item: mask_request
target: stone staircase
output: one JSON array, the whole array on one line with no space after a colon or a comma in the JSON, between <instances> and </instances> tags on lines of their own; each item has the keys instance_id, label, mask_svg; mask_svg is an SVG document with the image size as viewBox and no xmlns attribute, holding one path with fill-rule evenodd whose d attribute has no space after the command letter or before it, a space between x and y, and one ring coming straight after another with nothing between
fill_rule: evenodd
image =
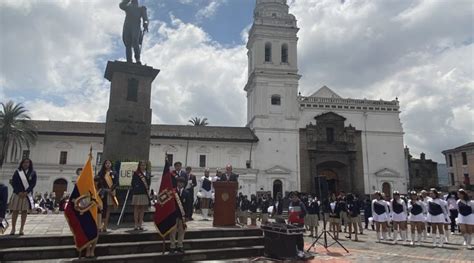
<instances>
[{"instance_id":1,"label":"stone staircase","mask_svg":"<svg viewBox=\"0 0 474 263\"><path fill-rule=\"evenodd\" d=\"M98 257L94 260L82 259L81 262L95 261L100 262L170 262L237 259L263 256L264 250L264 240L262 231L258 229L244 228L212 228L203 230L191 230L186 233L184 244L185 255L163 253L163 243L156 232L147 232L139 233L131 232L113 233L100 235L95 254ZM0 239L0 262L34 262L65 262L76 261L78 254L74 246L72 236L16 236L11 238L5 236ZM170 248L168 239L164 244L166 252Z\"/></svg>"}]
</instances>

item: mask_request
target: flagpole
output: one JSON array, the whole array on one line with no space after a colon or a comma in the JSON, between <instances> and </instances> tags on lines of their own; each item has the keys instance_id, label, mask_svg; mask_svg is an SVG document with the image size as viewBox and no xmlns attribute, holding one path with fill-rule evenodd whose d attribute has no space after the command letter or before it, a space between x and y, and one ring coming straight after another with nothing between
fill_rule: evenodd
<instances>
[{"instance_id":1,"label":"flagpole","mask_svg":"<svg viewBox=\"0 0 474 263\"><path fill-rule=\"evenodd\" d=\"M122 210L119 217L117 224L117 226L119 226L124 213L124 209L125 210L128 198L130 191L130 187L127 191L127 192L123 205Z\"/></svg>"}]
</instances>

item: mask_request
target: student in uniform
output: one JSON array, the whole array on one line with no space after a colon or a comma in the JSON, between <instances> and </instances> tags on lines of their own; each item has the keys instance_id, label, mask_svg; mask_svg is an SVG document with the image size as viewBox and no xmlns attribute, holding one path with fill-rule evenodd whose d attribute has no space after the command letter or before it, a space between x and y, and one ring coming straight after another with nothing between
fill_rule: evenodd
<instances>
[{"instance_id":1,"label":"student in uniform","mask_svg":"<svg viewBox=\"0 0 474 263\"><path fill-rule=\"evenodd\" d=\"M376 191L374 194L374 198L372 202L372 214L373 220L375 224L377 239L379 243L381 239L386 240L387 238L387 224L386 224L389 220L389 208L380 191ZM382 236L381 238L380 231L382 232Z\"/></svg>"},{"instance_id":2,"label":"student in uniform","mask_svg":"<svg viewBox=\"0 0 474 263\"><path fill-rule=\"evenodd\" d=\"M21 161L17 170L13 173L12 180L13 192L9 206L9 210L13 211L12 214L12 227L10 235L14 235L16 230L16 224L19 213L21 212L21 224L20 228L19 235L24 235L24 226L26 222L27 216L27 212L34 207L32 196L33 190L36 184L37 178L36 172L34 170L32 161L28 158Z\"/></svg>"},{"instance_id":3,"label":"student in uniform","mask_svg":"<svg viewBox=\"0 0 474 263\"><path fill-rule=\"evenodd\" d=\"M430 189L430 194L431 198L428 202L428 220L431 224L432 230L432 238L434 248L438 242L440 247L443 247L445 239L444 236L444 225L448 217L448 213L445 206L444 201L440 199L440 195L435 188ZM437 236L437 232L439 232L439 237Z\"/></svg>"},{"instance_id":4,"label":"student in uniform","mask_svg":"<svg viewBox=\"0 0 474 263\"><path fill-rule=\"evenodd\" d=\"M449 193L446 198L446 202L448 203L448 208L449 216L451 223L450 227L451 233L452 234L454 234L456 229L456 224L455 220L458 216L458 210L457 203L458 197L456 192L454 191L453 191Z\"/></svg>"},{"instance_id":5,"label":"student in uniform","mask_svg":"<svg viewBox=\"0 0 474 263\"><path fill-rule=\"evenodd\" d=\"M248 217L250 206L250 201L249 201L247 196L245 195L244 194L240 202L240 206L241 212L239 222L245 226L248 224Z\"/></svg>"},{"instance_id":6,"label":"student in uniform","mask_svg":"<svg viewBox=\"0 0 474 263\"><path fill-rule=\"evenodd\" d=\"M103 204L103 226L99 226L99 231L107 232L108 225L110 216L111 209L117 209L119 204L116 195L115 191L119 184L119 176L112 168L112 162L109 160L105 160L102 165L101 169L98 174L99 180L99 184L100 190L104 193Z\"/></svg>"},{"instance_id":7,"label":"student in uniform","mask_svg":"<svg viewBox=\"0 0 474 263\"><path fill-rule=\"evenodd\" d=\"M329 207L330 211L329 212L329 223L330 231L332 231L335 239L338 240L339 238L339 233L341 221L340 216L340 214L342 206L340 205L340 201L334 196L336 195L332 195L329 201Z\"/></svg>"},{"instance_id":8,"label":"student in uniform","mask_svg":"<svg viewBox=\"0 0 474 263\"><path fill-rule=\"evenodd\" d=\"M397 245L397 230L401 239L406 242L407 214L407 207L405 201L400 198L400 193L397 191L393 191L393 198L390 203L390 208L392 221L394 226L394 234L393 243Z\"/></svg>"},{"instance_id":9,"label":"student in uniform","mask_svg":"<svg viewBox=\"0 0 474 263\"><path fill-rule=\"evenodd\" d=\"M271 204L269 199L267 195L265 194L264 194L260 203L259 202L261 213L261 224L267 224L268 222L268 208L269 208Z\"/></svg>"},{"instance_id":10,"label":"student in uniform","mask_svg":"<svg viewBox=\"0 0 474 263\"><path fill-rule=\"evenodd\" d=\"M349 227L349 234L347 238L351 239L352 231L352 227L354 230L355 236L354 241L358 241L358 236L357 238L358 231L357 226L358 228L358 223L360 220L360 209L359 205L357 201L352 193L349 193L346 197L346 208Z\"/></svg>"},{"instance_id":11,"label":"student in uniform","mask_svg":"<svg viewBox=\"0 0 474 263\"><path fill-rule=\"evenodd\" d=\"M310 232L310 236L315 238L318 234L318 230L320 207L319 203L316 197L313 198L310 194L308 198L306 206L308 214L306 215L305 220L305 224L308 229Z\"/></svg>"},{"instance_id":12,"label":"student in uniform","mask_svg":"<svg viewBox=\"0 0 474 263\"><path fill-rule=\"evenodd\" d=\"M468 249L472 249L471 243L474 235L474 201L470 199L468 195L465 190L459 188L458 193L459 198L457 202L458 212L458 218L457 216L459 227L464 238L464 245L466 245Z\"/></svg>"},{"instance_id":13,"label":"student in uniform","mask_svg":"<svg viewBox=\"0 0 474 263\"><path fill-rule=\"evenodd\" d=\"M176 180L177 185L176 192L179 198L179 202L176 198L175 200L176 204L176 208L177 218L176 226L170 234L170 254L177 253L184 253L183 242L186 230L187 229L186 222L187 215L185 214L190 211L185 208L190 199L190 194L185 188L186 183L186 179L182 177L177 177Z\"/></svg>"},{"instance_id":14,"label":"student in uniform","mask_svg":"<svg viewBox=\"0 0 474 263\"><path fill-rule=\"evenodd\" d=\"M420 245L423 231L424 227L426 208L422 201L422 197L417 195L416 191L412 191L410 194L410 199L408 203L408 209L409 215L408 219L410 223L411 229L411 245L414 245L416 239L417 244ZM415 236L417 232L417 237Z\"/></svg>"},{"instance_id":15,"label":"student in uniform","mask_svg":"<svg viewBox=\"0 0 474 263\"><path fill-rule=\"evenodd\" d=\"M428 202L431 198L426 190L422 190L420 193L421 197L421 201L424 203L426 210L425 217L426 219L424 224L423 235L423 240L426 241L427 237L431 236L430 235L430 225L427 219L428 217Z\"/></svg>"},{"instance_id":16,"label":"student in uniform","mask_svg":"<svg viewBox=\"0 0 474 263\"><path fill-rule=\"evenodd\" d=\"M273 204L272 214L272 218L275 218L275 222L278 223L285 223L285 221L283 217L283 201L282 196L280 192L278 192L275 200Z\"/></svg>"},{"instance_id":17,"label":"student in uniform","mask_svg":"<svg viewBox=\"0 0 474 263\"><path fill-rule=\"evenodd\" d=\"M0 234L3 234L6 230L8 226L8 223L5 218L7 205L8 191L8 187L1 182L0 183Z\"/></svg>"},{"instance_id":18,"label":"student in uniform","mask_svg":"<svg viewBox=\"0 0 474 263\"><path fill-rule=\"evenodd\" d=\"M147 171L147 163L144 161L140 161L137 169L134 173L132 177L132 182L131 182L133 198L132 199L132 204L134 207L134 221L135 225L134 230L144 230L143 226L143 222L144 214L146 209L150 204L150 192L149 187L151 182L151 178Z\"/></svg>"},{"instance_id":19,"label":"student in uniform","mask_svg":"<svg viewBox=\"0 0 474 263\"><path fill-rule=\"evenodd\" d=\"M258 206L259 206L257 198L255 194L252 194L249 206L250 217L251 221L251 226L256 226L257 219L258 213L257 215Z\"/></svg>"}]
</instances>

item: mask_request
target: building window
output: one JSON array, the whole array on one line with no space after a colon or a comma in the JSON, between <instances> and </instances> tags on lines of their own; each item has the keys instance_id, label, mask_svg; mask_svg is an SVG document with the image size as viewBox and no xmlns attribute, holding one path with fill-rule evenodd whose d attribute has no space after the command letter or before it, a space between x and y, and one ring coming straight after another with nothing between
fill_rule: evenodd
<instances>
[{"instance_id":1,"label":"building window","mask_svg":"<svg viewBox=\"0 0 474 263\"><path fill-rule=\"evenodd\" d=\"M333 143L334 141L334 129L332 128L326 128L326 132L327 140L328 143Z\"/></svg>"},{"instance_id":2,"label":"building window","mask_svg":"<svg viewBox=\"0 0 474 263\"><path fill-rule=\"evenodd\" d=\"M272 49L271 43L266 43L265 46L265 62L271 62L272 56L271 57Z\"/></svg>"},{"instance_id":3,"label":"building window","mask_svg":"<svg viewBox=\"0 0 474 263\"><path fill-rule=\"evenodd\" d=\"M469 186L470 185L470 181L469 174L464 174L464 185Z\"/></svg>"},{"instance_id":4,"label":"building window","mask_svg":"<svg viewBox=\"0 0 474 263\"><path fill-rule=\"evenodd\" d=\"M449 161L449 166L452 167L453 167L452 155L450 153L448 157Z\"/></svg>"},{"instance_id":5,"label":"building window","mask_svg":"<svg viewBox=\"0 0 474 263\"><path fill-rule=\"evenodd\" d=\"M60 153L60 157L59 164L63 165L67 164L67 151L61 151Z\"/></svg>"},{"instance_id":6,"label":"building window","mask_svg":"<svg viewBox=\"0 0 474 263\"><path fill-rule=\"evenodd\" d=\"M277 106L281 105L281 99L280 95L272 95L271 100L271 105L279 105Z\"/></svg>"},{"instance_id":7,"label":"building window","mask_svg":"<svg viewBox=\"0 0 474 263\"><path fill-rule=\"evenodd\" d=\"M167 154L166 157L167 158L169 163L172 165L173 165L173 154Z\"/></svg>"},{"instance_id":8,"label":"building window","mask_svg":"<svg viewBox=\"0 0 474 263\"><path fill-rule=\"evenodd\" d=\"M288 46L287 44L283 44L281 48L281 62L284 63L288 63Z\"/></svg>"},{"instance_id":9,"label":"building window","mask_svg":"<svg viewBox=\"0 0 474 263\"><path fill-rule=\"evenodd\" d=\"M462 165L467 165L468 164L467 161L467 156L466 152L462 152Z\"/></svg>"},{"instance_id":10,"label":"building window","mask_svg":"<svg viewBox=\"0 0 474 263\"><path fill-rule=\"evenodd\" d=\"M455 184L455 180L454 173L450 173L451 181L451 185L454 186Z\"/></svg>"},{"instance_id":11,"label":"building window","mask_svg":"<svg viewBox=\"0 0 474 263\"><path fill-rule=\"evenodd\" d=\"M127 101L130 101L137 102L138 96L138 80L134 78L132 78L128 80L127 95Z\"/></svg>"},{"instance_id":12,"label":"building window","mask_svg":"<svg viewBox=\"0 0 474 263\"><path fill-rule=\"evenodd\" d=\"M199 167L206 167L206 155L200 155L199 158Z\"/></svg>"},{"instance_id":13,"label":"building window","mask_svg":"<svg viewBox=\"0 0 474 263\"><path fill-rule=\"evenodd\" d=\"M30 150L23 150L22 155L22 159L24 159L29 158L30 154Z\"/></svg>"}]
</instances>

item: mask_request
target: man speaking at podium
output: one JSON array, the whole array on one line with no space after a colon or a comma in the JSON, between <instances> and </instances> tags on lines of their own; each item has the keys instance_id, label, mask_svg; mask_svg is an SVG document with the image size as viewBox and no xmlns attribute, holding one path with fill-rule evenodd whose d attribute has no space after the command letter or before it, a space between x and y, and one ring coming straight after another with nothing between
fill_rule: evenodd
<instances>
[{"instance_id":1,"label":"man speaking at podium","mask_svg":"<svg viewBox=\"0 0 474 263\"><path fill-rule=\"evenodd\" d=\"M239 175L232 172L232 168L233 169L231 164L227 164L226 167L226 172L220 176L220 181L231 181L238 182L238 179Z\"/></svg>"}]
</instances>

